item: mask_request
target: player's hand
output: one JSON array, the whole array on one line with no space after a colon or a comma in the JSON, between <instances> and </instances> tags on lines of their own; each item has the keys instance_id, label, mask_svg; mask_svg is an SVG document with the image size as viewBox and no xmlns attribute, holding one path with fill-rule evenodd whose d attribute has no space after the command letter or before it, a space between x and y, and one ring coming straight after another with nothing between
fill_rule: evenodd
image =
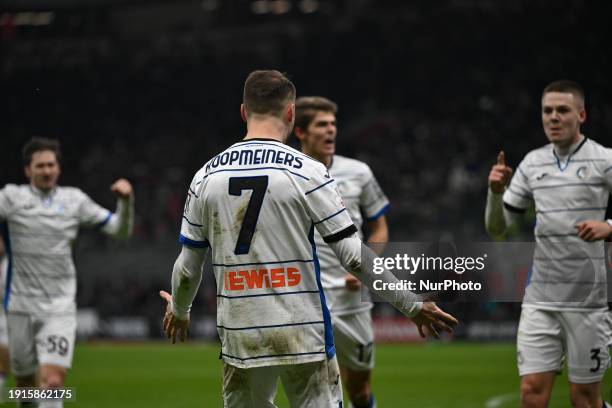
<instances>
[{"instance_id":1,"label":"player's hand","mask_svg":"<svg viewBox=\"0 0 612 408\"><path fill-rule=\"evenodd\" d=\"M433 302L424 302L421 310L417 315L412 318L412 320L417 326L420 336L424 338L429 334L433 335L435 338L439 338L439 332L442 330L451 333L458 324L458 320L451 315L443 311Z\"/></svg>"},{"instance_id":2,"label":"player's hand","mask_svg":"<svg viewBox=\"0 0 612 408\"><path fill-rule=\"evenodd\" d=\"M577 231L578 236L585 241L592 242L605 239L609 237L612 233L612 226L605 221L588 220L577 223L575 227Z\"/></svg>"},{"instance_id":3,"label":"player's hand","mask_svg":"<svg viewBox=\"0 0 612 408\"><path fill-rule=\"evenodd\" d=\"M185 341L188 335L189 318L186 320L177 319L173 314L171 309L172 297L167 291L160 291L159 294L167 302L165 314L163 321L163 329L167 337L173 341L171 342L175 345L177 336L179 336L181 342Z\"/></svg>"},{"instance_id":4,"label":"player's hand","mask_svg":"<svg viewBox=\"0 0 612 408\"><path fill-rule=\"evenodd\" d=\"M123 199L127 199L131 197L133 193L133 189L131 183L127 180L123 178L120 178L113 183L110 188L112 193L117 197Z\"/></svg>"},{"instance_id":5,"label":"player's hand","mask_svg":"<svg viewBox=\"0 0 612 408\"><path fill-rule=\"evenodd\" d=\"M345 283L347 288L351 291L356 291L360 290L362 284L361 283L356 277L350 274L346 274L345 277Z\"/></svg>"},{"instance_id":6,"label":"player's hand","mask_svg":"<svg viewBox=\"0 0 612 408\"><path fill-rule=\"evenodd\" d=\"M498 194L503 193L505 188L509 181L513 173L513 169L505 164L505 155L503 151L500 151L497 158L497 162L492 168L489 175L488 179L488 183L490 188L492 192Z\"/></svg>"}]
</instances>

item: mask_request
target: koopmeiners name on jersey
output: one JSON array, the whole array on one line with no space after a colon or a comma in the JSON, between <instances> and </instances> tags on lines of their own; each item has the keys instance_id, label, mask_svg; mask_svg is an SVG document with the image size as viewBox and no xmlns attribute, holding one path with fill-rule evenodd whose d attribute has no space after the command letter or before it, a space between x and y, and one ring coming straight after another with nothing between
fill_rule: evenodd
<instances>
[{"instance_id":1,"label":"koopmeiners name on jersey","mask_svg":"<svg viewBox=\"0 0 612 408\"><path fill-rule=\"evenodd\" d=\"M239 291L251 289L287 287L297 286L301 280L301 273L299 269L294 267L287 268L273 268L269 270L265 268L235 271L228 271L224 272L224 286L225 290L234 291Z\"/></svg>"},{"instance_id":2,"label":"koopmeiners name on jersey","mask_svg":"<svg viewBox=\"0 0 612 408\"><path fill-rule=\"evenodd\" d=\"M206 168L206 173L219 166L234 165L246 166L268 164L277 164L290 166L296 169L302 168L304 159L289 152L271 149L256 149L254 150L236 150L229 152L225 152L216 156L207 163Z\"/></svg>"}]
</instances>

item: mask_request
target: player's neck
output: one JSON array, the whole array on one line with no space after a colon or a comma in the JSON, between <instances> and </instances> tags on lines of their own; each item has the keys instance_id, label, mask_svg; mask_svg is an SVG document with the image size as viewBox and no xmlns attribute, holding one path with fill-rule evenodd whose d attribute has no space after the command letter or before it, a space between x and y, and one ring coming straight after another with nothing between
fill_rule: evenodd
<instances>
[{"instance_id":1,"label":"player's neck","mask_svg":"<svg viewBox=\"0 0 612 408\"><path fill-rule=\"evenodd\" d=\"M327 167L325 168L330 168L333 160L333 155L310 155L322 163Z\"/></svg>"},{"instance_id":2,"label":"player's neck","mask_svg":"<svg viewBox=\"0 0 612 408\"><path fill-rule=\"evenodd\" d=\"M302 145L302 153L303 153L324 164L327 168L331 167L331 165L333 161L333 155L318 154L316 151L310 151L309 149Z\"/></svg>"},{"instance_id":3,"label":"player's neck","mask_svg":"<svg viewBox=\"0 0 612 408\"><path fill-rule=\"evenodd\" d=\"M567 155L572 153L580 144L584 140L585 136L579 133L576 137L574 137L568 145L564 145L562 146L558 145L554 145L555 152L560 156L567 156Z\"/></svg>"},{"instance_id":4,"label":"player's neck","mask_svg":"<svg viewBox=\"0 0 612 408\"><path fill-rule=\"evenodd\" d=\"M244 140L253 139L259 139L263 138L268 139L272 139L280 142L285 143L287 139L288 133L286 125L282 121L272 118L271 119L259 120L252 119L247 122L247 133Z\"/></svg>"},{"instance_id":5,"label":"player's neck","mask_svg":"<svg viewBox=\"0 0 612 408\"><path fill-rule=\"evenodd\" d=\"M42 189L37 187L32 183L30 183L30 186L32 190L34 193L42 196L46 196L54 192L55 188L55 186L49 189Z\"/></svg>"}]
</instances>

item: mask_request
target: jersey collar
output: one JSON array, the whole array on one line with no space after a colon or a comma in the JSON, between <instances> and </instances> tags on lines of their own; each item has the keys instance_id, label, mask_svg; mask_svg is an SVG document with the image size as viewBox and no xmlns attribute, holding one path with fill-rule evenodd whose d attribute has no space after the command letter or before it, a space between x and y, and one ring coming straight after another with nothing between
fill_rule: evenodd
<instances>
[{"instance_id":1,"label":"jersey collar","mask_svg":"<svg viewBox=\"0 0 612 408\"><path fill-rule=\"evenodd\" d=\"M279 141L279 140L271 138L265 138L261 137L263 138L257 138L243 139L240 143L255 141L270 141L279 143L283 144L284 143Z\"/></svg>"},{"instance_id":2,"label":"jersey collar","mask_svg":"<svg viewBox=\"0 0 612 408\"><path fill-rule=\"evenodd\" d=\"M45 192L31 184L29 184L30 189L32 193L41 198L48 199L52 198L56 193L57 191L57 187L55 187L51 190L49 192Z\"/></svg>"},{"instance_id":3,"label":"jersey collar","mask_svg":"<svg viewBox=\"0 0 612 408\"><path fill-rule=\"evenodd\" d=\"M561 163L561 160L555 149L555 147L553 144L553 154L556 160L558 167L562 172L568 167L570 162L572 158L584 145L587 141L588 139L585 135L582 140L578 143L574 150L570 147L570 151L564 164Z\"/></svg>"}]
</instances>

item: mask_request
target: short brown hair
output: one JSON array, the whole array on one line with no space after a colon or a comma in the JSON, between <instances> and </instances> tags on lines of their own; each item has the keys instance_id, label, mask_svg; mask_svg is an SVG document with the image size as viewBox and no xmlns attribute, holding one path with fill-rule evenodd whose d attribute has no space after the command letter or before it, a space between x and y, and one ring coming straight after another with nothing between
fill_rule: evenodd
<instances>
[{"instance_id":1,"label":"short brown hair","mask_svg":"<svg viewBox=\"0 0 612 408\"><path fill-rule=\"evenodd\" d=\"M255 114L280 116L287 104L294 101L296 93L295 87L285 74L275 70L257 70L250 73L245 82L243 96L243 102L248 114Z\"/></svg>"},{"instance_id":2,"label":"short brown hair","mask_svg":"<svg viewBox=\"0 0 612 408\"><path fill-rule=\"evenodd\" d=\"M295 127L306 130L318 112L329 112L337 115L338 109L337 104L327 98L319 96L306 96L304 97L299 97L296 101L296 112Z\"/></svg>"},{"instance_id":3,"label":"short brown hair","mask_svg":"<svg viewBox=\"0 0 612 408\"><path fill-rule=\"evenodd\" d=\"M37 152L44 151L52 151L55 155L58 162L60 161L61 157L60 143L59 140L40 137L32 137L24 146L22 152L23 162L26 166L30 165L32 158L33 154Z\"/></svg>"},{"instance_id":4,"label":"short brown hair","mask_svg":"<svg viewBox=\"0 0 612 408\"><path fill-rule=\"evenodd\" d=\"M584 106L585 100L585 94L584 90L582 86L576 82L569 80L558 80L551 83L545 87L543 92L542 97L546 94L551 92L570 93L577 97L582 103Z\"/></svg>"}]
</instances>

